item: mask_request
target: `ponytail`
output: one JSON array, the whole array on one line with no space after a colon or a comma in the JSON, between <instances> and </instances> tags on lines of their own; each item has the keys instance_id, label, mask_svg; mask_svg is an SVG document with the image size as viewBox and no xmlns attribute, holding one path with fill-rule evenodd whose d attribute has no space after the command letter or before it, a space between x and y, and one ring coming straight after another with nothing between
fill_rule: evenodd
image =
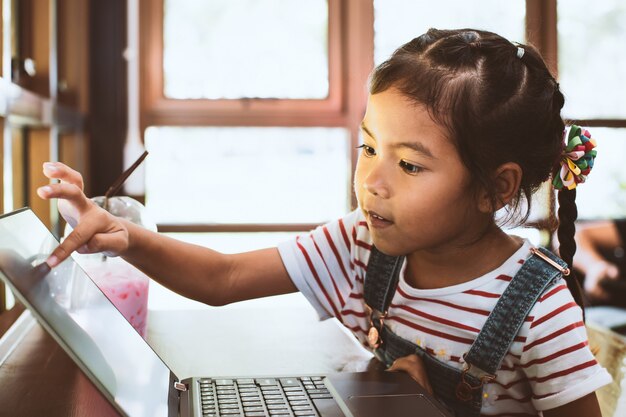
<instances>
[{"instance_id":1,"label":"ponytail","mask_svg":"<svg viewBox=\"0 0 626 417\"><path fill-rule=\"evenodd\" d=\"M575 301L583 310L584 319L584 305L583 292L579 281L573 269L573 258L576 251L576 244L574 239L575 231L575 224L578 214L576 203L576 188L579 183L585 182L587 176L593 167L596 154L595 143L588 131L583 129L573 124L566 133L566 144L554 174L552 184L558 191L558 201L559 205L558 214L559 223L557 233L559 244L559 255L569 266L570 274L565 277L568 287Z\"/></svg>"},{"instance_id":2,"label":"ponytail","mask_svg":"<svg viewBox=\"0 0 626 417\"><path fill-rule=\"evenodd\" d=\"M584 319L584 308L585 302L579 279L573 267L573 258L576 251L576 243L574 238L575 232L575 224L578 214L576 203L576 188L572 189L562 189L558 191L558 204L559 202L558 215L559 223L557 231L559 246L558 251L561 259L569 265L570 274L564 277L568 287L574 299L583 311L583 321Z\"/></svg>"}]
</instances>

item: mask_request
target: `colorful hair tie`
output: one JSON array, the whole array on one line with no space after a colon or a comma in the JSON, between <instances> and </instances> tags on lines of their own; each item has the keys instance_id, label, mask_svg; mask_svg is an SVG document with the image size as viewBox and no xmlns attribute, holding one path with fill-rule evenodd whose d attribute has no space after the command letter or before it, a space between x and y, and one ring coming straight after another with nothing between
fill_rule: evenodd
<instances>
[{"instance_id":1,"label":"colorful hair tie","mask_svg":"<svg viewBox=\"0 0 626 417\"><path fill-rule=\"evenodd\" d=\"M593 167L595 158L597 153L595 149L596 143L588 131L576 125L571 125L568 132L564 130L564 138L567 133L567 142L560 159L558 173L555 173L552 183L555 188L559 190L563 188L570 190L576 188L577 184L585 182L588 175Z\"/></svg>"}]
</instances>

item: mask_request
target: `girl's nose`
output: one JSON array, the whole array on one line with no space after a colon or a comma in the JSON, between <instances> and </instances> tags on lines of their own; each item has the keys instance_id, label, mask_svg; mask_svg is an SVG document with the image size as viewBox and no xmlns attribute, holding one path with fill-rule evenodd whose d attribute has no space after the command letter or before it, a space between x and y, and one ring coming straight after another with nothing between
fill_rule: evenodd
<instances>
[{"instance_id":1,"label":"girl's nose","mask_svg":"<svg viewBox=\"0 0 626 417\"><path fill-rule=\"evenodd\" d=\"M373 195L383 198L388 198L390 195L390 191L388 186L387 181L380 171L381 170L376 168L371 170L365 178L362 185L364 190Z\"/></svg>"}]
</instances>

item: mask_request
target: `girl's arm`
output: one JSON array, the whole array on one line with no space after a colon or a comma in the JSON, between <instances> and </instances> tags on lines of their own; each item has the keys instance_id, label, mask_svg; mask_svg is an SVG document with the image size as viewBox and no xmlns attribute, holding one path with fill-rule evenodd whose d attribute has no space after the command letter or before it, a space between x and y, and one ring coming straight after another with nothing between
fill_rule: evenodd
<instances>
[{"instance_id":1,"label":"girl's arm","mask_svg":"<svg viewBox=\"0 0 626 417\"><path fill-rule=\"evenodd\" d=\"M586 396L557 408L543 411L543 417L602 417L598 401L595 393L591 393Z\"/></svg>"},{"instance_id":2,"label":"girl's arm","mask_svg":"<svg viewBox=\"0 0 626 417\"><path fill-rule=\"evenodd\" d=\"M284 266L276 247L237 254L225 255L207 248L190 244L148 231L140 226L126 222L129 233L129 246L122 257L165 286L187 297L212 305L221 305L237 301L297 291Z\"/></svg>"},{"instance_id":3,"label":"girl's arm","mask_svg":"<svg viewBox=\"0 0 626 417\"><path fill-rule=\"evenodd\" d=\"M44 174L52 179L58 179L62 182L39 188L38 193L44 199L58 198L59 211L73 228L72 232L52 253L47 261L52 267L61 262L76 250L81 253L105 252L111 255L119 255L165 286L187 297L212 305L221 305L236 301L296 291L276 248L264 249L241 254L227 255L199 246L186 243L152 232L132 223L114 216L99 207L84 195L82 175L61 163L45 163Z\"/></svg>"}]
</instances>

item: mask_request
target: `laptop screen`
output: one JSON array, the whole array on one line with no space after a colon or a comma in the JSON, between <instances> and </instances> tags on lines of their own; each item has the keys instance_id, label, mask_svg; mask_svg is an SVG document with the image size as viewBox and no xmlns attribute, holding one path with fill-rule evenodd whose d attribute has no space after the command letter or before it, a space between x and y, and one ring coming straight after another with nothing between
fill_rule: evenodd
<instances>
[{"instance_id":1,"label":"laptop screen","mask_svg":"<svg viewBox=\"0 0 626 417\"><path fill-rule=\"evenodd\" d=\"M120 411L131 417L168 417L168 394L170 390L170 370L77 264L70 258L52 270L42 263L58 244L54 237L30 209L23 209L0 217L0 277L5 280L19 299L31 310L41 323L64 348L96 385Z\"/></svg>"}]
</instances>

